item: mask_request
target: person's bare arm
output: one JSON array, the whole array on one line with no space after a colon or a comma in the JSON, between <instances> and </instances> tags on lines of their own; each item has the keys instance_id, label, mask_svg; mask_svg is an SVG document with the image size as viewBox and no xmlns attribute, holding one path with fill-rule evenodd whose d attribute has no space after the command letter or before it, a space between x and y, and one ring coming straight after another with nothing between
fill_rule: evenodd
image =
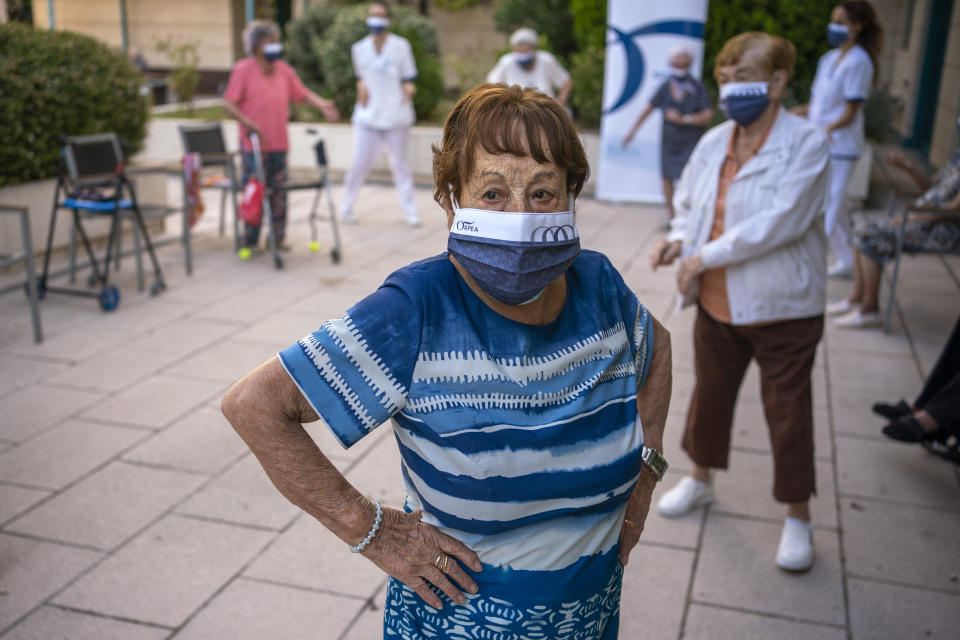
<instances>
[{"instance_id":1,"label":"person's bare arm","mask_svg":"<svg viewBox=\"0 0 960 640\"><path fill-rule=\"evenodd\" d=\"M932 177L922 171L913 164L902 150L897 149L887 153L884 159L888 163L899 168L908 174L911 178L921 190L925 190L929 189L933 182Z\"/></svg>"},{"instance_id":2,"label":"person's bare arm","mask_svg":"<svg viewBox=\"0 0 960 640\"><path fill-rule=\"evenodd\" d=\"M629 144L643 123L652 112L655 107L651 104L647 104L624 139L622 144L625 148Z\"/></svg>"},{"instance_id":3,"label":"person's bare arm","mask_svg":"<svg viewBox=\"0 0 960 640\"><path fill-rule=\"evenodd\" d=\"M788 110L793 114L802 117L807 117L809 110L809 102L804 104L797 105Z\"/></svg>"},{"instance_id":4,"label":"person's bare arm","mask_svg":"<svg viewBox=\"0 0 960 640\"><path fill-rule=\"evenodd\" d=\"M829 124L825 129L828 135L832 137L832 131L848 126L852 123L858 111L861 107L862 103L861 101L847 101L845 104L845 108L843 114L835 121Z\"/></svg>"},{"instance_id":5,"label":"person's bare arm","mask_svg":"<svg viewBox=\"0 0 960 640\"><path fill-rule=\"evenodd\" d=\"M361 107L366 106L367 102L369 99L369 93L365 84L362 79L358 79L356 87L357 97L357 102Z\"/></svg>"},{"instance_id":6,"label":"person's bare arm","mask_svg":"<svg viewBox=\"0 0 960 640\"><path fill-rule=\"evenodd\" d=\"M572 79L568 79L564 85L559 89L557 96L557 100L562 106L566 107L568 104L570 94L572 90Z\"/></svg>"},{"instance_id":7,"label":"person's bare arm","mask_svg":"<svg viewBox=\"0 0 960 640\"><path fill-rule=\"evenodd\" d=\"M709 107L700 111L690 114L690 119L685 123L691 126L700 127L705 127L709 125L713 118L713 109Z\"/></svg>"},{"instance_id":8,"label":"person's bare arm","mask_svg":"<svg viewBox=\"0 0 960 640\"><path fill-rule=\"evenodd\" d=\"M328 121L335 122L340 119L340 114L335 104L332 100L328 100L309 90L306 100L310 105L322 112L324 116Z\"/></svg>"},{"instance_id":9,"label":"person's bare arm","mask_svg":"<svg viewBox=\"0 0 960 640\"><path fill-rule=\"evenodd\" d=\"M263 142L263 136L260 127L252 120L242 113L238 105L234 102L226 98L223 98L223 106L226 111L248 130L257 134L261 139L261 145Z\"/></svg>"},{"instance_id":10,"label":"person's bare arm","mask_svg":"<svg viewBox=\"0 0 960 640\"><path fill-rule=\"evenodd\" d=\"M355 488L351 485L321 451L303 428L302 423L316 421L318 417L275 357L266 362L233 385L222 400L222 412L253 452L276 488L289 500L312 516L347 544L358 544L369 531L374 520L375 507ZM427 581L438 587L456 602L465 603L464 595L447 579L452 577L465 591L476 592L477 586L456 561L451 562L445 576L433 564L440 553L445 553L478 570L482 568L476 554L458 541L421 522L419 512L408 514L395 509L383 508L383 522L378 533L362 554L387 573L411 587L430 605L436 608L443 606L441 600L428 586Z\"/></svg>"},{"instance_id":11,"label":"person's bare arm","mask_svg":"<svg viewBox=\"0 0 960 640\"><path fill-rule=\"evenodd\" d=\"M670 335L667 329L654 318L651 317L654 335L650 368L646 380L637 397L637 406L644 434L644 445L663 453L663 436L672 390L672 351ZM650 506L652 494L656 484L656 478L650 469L644 469L628 501L625 519L621 533L620 562L624 565L628 564L629 555L640 538Z\"/></svg>"},{"instance_id":12,"label":"person's bare arm","mask_svg":"<svg viewBox=\"0 0 960 640\"><path fill-rule=\"evenodd\" d=\"M408 101L412 100L416 93L416 87L413 81L402 81L402 87L404 95L404 99Z\"/></svg>"}]
</instances>

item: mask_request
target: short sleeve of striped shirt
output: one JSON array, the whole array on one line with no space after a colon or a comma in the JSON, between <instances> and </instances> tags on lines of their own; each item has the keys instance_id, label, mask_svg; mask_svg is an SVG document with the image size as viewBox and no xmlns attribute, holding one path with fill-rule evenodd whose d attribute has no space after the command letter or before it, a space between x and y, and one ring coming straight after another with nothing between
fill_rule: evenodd
<instances>
[{"instance_id":1,"label":"short sleeve of striped shirt","mask_svg":"<svg viewBox=\"0 0 960 640\"><path fill-rule=\"evenodd\" d=\"M420 343L421 327L421 312L406 293L397 287L384 286L347 311L342 318L327 321L317 330L280 352L278 358L301 392L316 412L326 422L343 447L349 448L376 427L386 421L405 405Z\"/></svg>"},{"instance_id":2,"label":"short sleeve of striped shirt","mask_svg":"<svg viewBox=\"0 0 960 640\"><path fill-rule=\"evenodd\" d=\"M642 388L646 380L652 357L654 332L652 315L640 301L635 293L629 288L620 275L609 261L604 258L606 262L606 272L613 281L614 288L619 299L622 316L628 328L630 339L630 345L633 355L636 374L636 386L637 392Z\"/></svg>"}]
</instances>

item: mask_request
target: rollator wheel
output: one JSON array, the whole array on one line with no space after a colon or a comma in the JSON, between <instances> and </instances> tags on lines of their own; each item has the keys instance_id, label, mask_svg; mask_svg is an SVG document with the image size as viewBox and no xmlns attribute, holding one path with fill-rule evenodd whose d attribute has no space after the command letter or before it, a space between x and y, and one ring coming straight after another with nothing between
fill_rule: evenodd
<instances>
[{"instance_id":1,"label":"rollator wheel","mask_svg":"<svg viewBox=\"0 0 960 640\"><path fill-rule=\"evenodd\" d=\"M120 299L120 294L119 290L116 286L110 285L101 290L99 296L99 303L102 310L108 312L115 310L118 307Z\"/></svg>"},{"instance_id":2,"label":"rollator wheel","mask_svg":"<svg viewBox=\"0 0 960 640\"><path fill-rule=\"evenodd\" d=\"M320 249L320 242L318 241L311 241L309 244L309 251L312 252L318 252Z\"/></svg>"},{"instance_id":3,"label":"rollator wheel","mask_svg":"<svg viewBox=\"0 0 960 640\"><path fill-rule=\"evenodd\" d=\"M331 258L334 263L339 263L341 259L341 253L338 247L331 250Z\"/></svg>"},{"instance_id":4,"label":"rollator wheel","mask_svg":"<svg viewBox=\"0 0 960 640\"><path fill-rule=\"evenodd\" d=\"M282 257L278 255L277 254L274 258L275 267L278 269L283 269L284 265Z\"/></svg>"},{"instance_id":5,"label":"rollator wheel","mask_svg":"<svg viewBox=\"0 0 960 640\"><path fill-rule=\"evenodd\" d=\"M35 276L35 282L38 300L43 300L45 296L46 292L46 285L44 279L39 276ZM30 293L28 283L24 283L24 289L25 295L29 298Z\"/></svg>"}]
</instances>

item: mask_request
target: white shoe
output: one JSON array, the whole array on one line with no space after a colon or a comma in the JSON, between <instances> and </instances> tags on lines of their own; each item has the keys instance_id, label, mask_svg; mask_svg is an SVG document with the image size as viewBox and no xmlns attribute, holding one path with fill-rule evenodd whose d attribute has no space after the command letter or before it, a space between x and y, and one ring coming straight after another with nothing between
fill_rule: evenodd
<instances>
[{"instance_id":1,"label":"white shoe","mask_svg":"<svg viewBox=\"0 0 960 640\"><path fill-rule=\"evenodd\" d=\"M813 566L814 554L812 535L812 528L811 523L789 517L785 519L776 556L776 565L783 570L794 572L801 572L809 570Z\"/></svg>"},{"instance_id":2,"label":"white shoe","mask_svg":"<svg viewBox=\"0 0 960 640\"><path fill-rule=\"evenodd\" d=\"M838 263L833 265L829 268L827 273L828 277L838 279L850 279L853 275L853 270L852 266L839 264Z\"/></svg>"},{"instance_id":3,"label":"white shoe","mask_svg":"<svg viewBox=\"0 0 960 640\"><path fill-rule=\"evenodd\" d=\"M848 314L852 311L859 310L861 304L851 302L845 298L826 305L825 312L827 316L836 316Z\"/></svg>"},{"instance_id":4,"label":"white shoe","mask_svg":"<svg viewBox=\"0 0 960 640\"><path fill-rule=\"evenodd\" d=\"M340 218L342 223L348 225L355 225L358 221L356 217L350 212L341 212Z\"/></svg>"},{"instance_id":5,"label":"white shoe","mask_svg":"<svg viewBox=\"0 0 960 640\"><path fill-rule=\"evenodd\" d=\"M880 327L883 323L879 312L862 312L858 309L856 309L837 319L834 324L837 328L850 329L864 329Z\"/></svg>"},{"instance_id":6,"label":"white shoe","mask_svg":"<svg viewBox=\"0 0 960 640\"><path fill-rule=\"evenodd\" d=\"M421 222L419 216L415 213L405 215L405 221L407 225L411 227L416 228L421 226Z\"/></svg>"},{"instance_id":7,"label":"white shoe","mask_svg":"<svg viewBox=\"0 0 960 640\"><path fill-rule=\"evenodd\" d=\"M711 484L699 481L687 475L659 499L657 506L658 512L665 517L677 517L688 513L697 507L713 502L713 490Z\"/></svg>"}]
</instances>

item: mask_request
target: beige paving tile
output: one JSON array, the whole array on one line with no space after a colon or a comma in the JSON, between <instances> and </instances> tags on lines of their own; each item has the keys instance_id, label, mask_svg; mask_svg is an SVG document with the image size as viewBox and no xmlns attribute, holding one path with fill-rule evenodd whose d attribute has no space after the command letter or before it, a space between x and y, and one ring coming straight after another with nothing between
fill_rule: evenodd
<instances>
[{"instance_id":1,"label":"beige paving tile","mask_svg":"<svg viewBox=\"0 0 960 640\"><path fill-rule=\"evenodd\" d=\"M223 338L238 329L235 325L220 322L197 320L189 317L179 319L155 328L150 332L123 344L123 348L133 352L146 351L155 351L166 352L177 358L184 357Z\"/></svg>"},{"instance_id":2,"label":"beige paving tile","mask_svg":"<svg viewBox=\"0 0 960 640\"><path fill-rule=\"evenodd\" d=\"M886 440L879 441L838 437L838 478L840 493L906 501L911 504L943 507L956 510L960 509L960 490L955 473L955 468L952 464L926 452L922 447Z\"/></svg>"},{"instance_id":3,"label":"beige paving tile","mask_svg":"<svg viewBox=\"0 0 960 640\"><path fill-rule=\"evenodd\" d=\"M772 494L774 477L772 455L732 451L730 458L730 470L715 473L715 504L710 508L714 512L772 519L780 522L785 516L786 504L776 502ZM824 462L815 462L816 484L818 492L810 501L812 523L817 526L836 527L837 523L835 490L832 465Z\"/></svg>"},{"instance_id":4,"label":"beige paving tile","mask_svg":"<svg viewBox=\"0 0 960 640\"><path fill-rule=\"evenodd\" d=\"M224 385L210 382L178 379L171 375L157 375L144 380L112 397L84 411L82 415L92 418L152 428L158 428L166 425L192 408L221 393L224 389Z\"/></svg>"},{"instance_id":5,"label":"beige paving tile","mask_svg":"<svg viewBox=\"0 0 960 640\"><path fill-rule=\"evenodd\" d=\"M272 535L266 532L169 515L145 531L55 598L56 604L126 619L175 627L181 624L220 588L265 545Z\"/></svg>"},{"instance_id":6,"label":"beige paving tile","mask_svg":"<svg viewBox=\"0 0 960 640\"><path fill-rule=\"evenodd\" d=\"M384 582L370 604L365 607L359 617L355 620L341 640L366 640L383 637L383 619L386 602L386 582Z\"/></svg>"},{"instance_id":7,"label":"beige paving tile","mask_svg":"<svg viewBox=\"0 0 960 640\"><path fill-rule=\"evenodd\" d=\"M88 477L11 524L7 530L108 550L112 549L157 517L201 484L204 477L116 462Z\"/></svg>"},{"instance_id":8,"label":"beige paving tile","mask_svg":"<svg viewBox=\"0 0 960 640\"><path fill-rule=\"evenodd\" d=\"M375 565L361 555L351 553L345 543L335 536L313 518L304 514L246 569L243 576L289 585L315 589L337 594L364 597L370 597L384 580L385 574Z\"/></svg>"},{"instance_id":9,"label":"beige paving tile","mask_svg":"<svg viewBox=\"0 0 960 640\"><path fill-rule=\"evenodd\" d=\"M671 638L679 636L685 600L691 574L694 552L639 545L632 553L624 574L620 614L620 638Z\"/></svg>"},{"instance_id":10,"label":"beige paving tile","mask_svg":"<svg viewBox=\"0 0 960 640\"><path fill-rule=\"evenodd\" d=\"M315 314L308 314L284 310L267 316L231 337L242 342L257 342L269 345L274 351L278 351L295 342L307 334L317 330L326 319L321 319Z\"/></svg>"},{"instance_id":11,"label":"beige paving tile","mask_svg":"<svg viewBox=\"0 0 960 640\"><path fill-rule=\"evenodd\" d=\"M300 510L286 499L272 484L255 457L251 454L225 472L179 507L176 512L235 523L252 525L274 529L280 529L290 523Z\"/></svg>"},{"instance_id":12,"label":"beige paving tile","mask_svg":"<svg viewBox=\"0 0 960 640\"><path fill-rule=\"evenodd\" d=\"M844 640L847 636L844 628L792 621L765 616L707 606L692 604L688 613L683 638L690 640L764 640L768 639L787 640Z\"/></svg>"},{"instance_id":13,"label":"beige paving tile","mask_svg":"<svg viewBox=\"0 0 960 640\"><path fill-rule=\"evenodd\" d=\"M841 501L841 518L845 539L846 570L851 575L921 586L960 593L960 584L956 580L960 570L960 513L887 504L877 502L844 498Z\"/></svg>"},{"instance_id":14,"label":"beige paving tile","mask_svg":"<svg viewBox=\"0 0 960 640\"><path fill-rule=\"evenodd\" d=\"M22 538L0 533L0 590L3 594L0 609L0 633L97 561L102 555L96 552Z\"/></svg>"},{"instance_id":15,"label":"beige paving tile","mask_svg":"<svg viewBox=\"0 0 960 640\"><path fill-rule=\"evenodd\" d=\"M83 409L103 397L101 393L56 388L36 385L19 390L4 397L2 401L4 419L0 423L0 438L13 441L19 441L52 424Z\"/></svg>"},{"instance_id":16,"label":"beige paving tile","mask_svg":"<svg viewBox=\"0 0 960 640\"><path fill-rule=\"evenodd\" d=\"M880 354L904 357L912 357L910 344L900 328L890 333L885 333L881 330L855 331L840 329L833 326L833 319L828 319L825 324L825 339L829 346L832 358L844 359L855 358L860 355L876 355Z\"/></svg>"},{"instance_id":17,"label":"beige paving tile","mask_svg":"<svg viewBox=\"0 0 960 640\"><path fill-rule=\"evenodd\" d=\"M33 506L41 500L49 496L51 492L12 486L0 484L0 526L4 523Z\"/></svg>"},{"instance_id":18,"label":"beige paving tile","mask_svg":"<svg viewBox=\"0 0 960 640\"><path fill-rule=\"evenodd\" d=\"M155 435L151 436L138 446L124 455L123 459L210 475L216 473L235 460L249 449L218 409L207 406L203 406Z\"/></svg>"},{"instance_id":19,"label":"beige paving tile","mask_svg":"<svg viewBox=\"0 0 960 640\"><path fill-rule=\"evenodd\" d=\"M88 358L75 365L47 379L52 383L105 391L116 391L149 374L158 370L171 361L172 357L169 353L144 349L132 350L125 347L117 347Z\"/></svg>"},{"instance_id":20,"label":"beige paving tile","mask_svg":"<svg viewBox=\"0 0 960 640\"><path fill-rule=\"evenodd\" d=\"M641 540L646 543L656 543L680 546L692 549L697 546L702 520L702 510L698 509L684 516L676 518L665 518L657 513L656 505L662 494L669 490L686 474L670 469L657 486L652 497L650 510L648 514Z\"/></svg>"},{"instance_id":21,"label":"beige paving tile","mask_svg":"<svg viewBox=\"0 0 960 640\"><path fill-rule=\"evenodd\" d=\"M862 640L878 638L923 638L946 639L955 637L960 626L960 596L861 580L853 579L847 583L850 602L850 622L853 640Z\"/></svg>"},{"instance_id":22,"label":"beige paving tile","mask_svg":"<svg viewBox=\"0 0 960 640\"><path fill-rule=\"evenodd\" d=\"M732 436L732 446L770 452L769 426L768 427L762 402L746 399L741 399L736 406ZM833 453L833 444L830 431L829 418L829 413L825 405L819 406L815 405L813 410L814 426L814 441L815 457L828 460L832 459Z\"/></svg>"},{"instance_id":23,"label":"beige paving tile","mask_svg":"<svg viewBox=\"0 0 960 640\"><path fill-rule=\"evenodd\" d=\"M127 338L147 330L131 320L120 320L119 316L99 313L98 317L65 328L38 345L30 343L18 345L17 351L28 356L39 356L78 361L109 348L116 346L120 336ZM97 303L91 299L89 303L95 310Z\"/></svg>"},{"instance_id":24,"label":"beige paving tile","mask_svg":"<svg viewBox=\"0 0 960 640\"><path fill-rule=\"evenodd\" d=\"M221 638L258 640L271 637L289 640L315 640L320 637L338 639L366 603L362 600L239 579L234 581L201 610L176 637L185 640L206 640L212 638Z\"/></svg>"},{"instance_id":25,"label":"beige paving tile","mask_svg":"<svg viewBox=\"0 0 960 640\"><path fill-rule=\"evenodd\" d=\"M16 388L27 385L39 379L45 379L51 377L67 367L66 363L19 357L14 355L0 354L0 396Z\"/></svg>"},{"instance_id":26,"label":"beige paving tile","mask_svg":"<svg viewBox=\"0 0 960 640\"><path fill-rule=\"evenodd\" d=\"M105 462L118 453L144 437L144 433L140 431L71 420L46 431L22 444L0 453L0 480L53 489L59 489Z\"/></svg>"},{"instance_id":27,"label":"beige paving tile","mask_svg":"<svg viewBox=\"0 0 960 640\"><path fill-rule=\"evenodd\" d=\"M829 361L829 370L830 380L836 394L840 390L856 390L880 393L882 398L894 394L901 394L916 390L922 382L914 360L910 357L860 354L847 357L832 357Z\"/></svg>"},{"instance_id":28,"label":"beige paving tile","mask_svg":"<svg viewBox=\"0 0 960 640\"><path fill-rule=\"evenodd\" d=\"M164 629L81 613L50 606L46 606L37 610L4 636L5 640L162 640L170 635L170 630Z\"/></svg>"},{"instance_id":29,"label":"beige paving tile","mask_svg":"<svg viewBox=\"0 0 960 640\"><path fill-rule=\"evenodd\" d=\"M277 352L289 345L279 341L271 346L261 343L241 342L231 338L217 343L201 351L168 369L168 373L175 376L182 375L199 377L228 383L232 383L270 358L275 356ZM294 342L297 338L293 338L290 343Z\"/></svg>"},{"instance_id":30,"label":"beige paving tile","mask_svg":"<svg viewBox=\"0 0 960 640\"><path fill-rule=\"evenodd\" d=\"M858 392L845 390L832 394L831 401L834 429L837 434L852 434L887 441L880 431L887 421L881 417L873 413L871 408L875 402L883 402L895 404L902 398L906 398L909 403L915 398L906 392L890 395L883 394L878 392Z\"/></svg>"},{"instance_id":31,"label":"beige paving tile","mask_svg":"<svg viewBox=\"0 0 960 640\"><path fill-rule=\"evenodd\" d=\"M842 583L837 534L823 531L814 531L816 558L813 568L805 574L792 574L778 570L774 561L781 530L781 524L738 519L710 513L706 524L692 596L696 601L782 616L801 620L839 625L845 624Z\"/></svg>"}]
</instances>

